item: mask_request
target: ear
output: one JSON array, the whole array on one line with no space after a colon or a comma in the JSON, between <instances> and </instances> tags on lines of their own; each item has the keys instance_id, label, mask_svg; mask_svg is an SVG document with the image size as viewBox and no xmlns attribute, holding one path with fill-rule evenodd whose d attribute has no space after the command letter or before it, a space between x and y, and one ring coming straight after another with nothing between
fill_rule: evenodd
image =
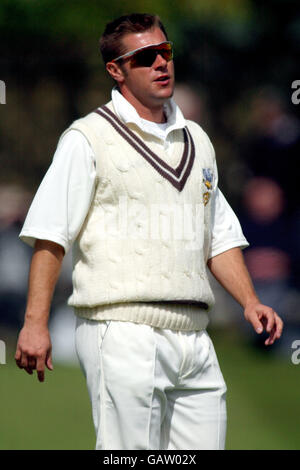
<instances>
[{"instance_id":1,"label":"ear","mask_svg":"<svg viewBox=\"0 0 300 470\"><path fill-rule=\"evenodd\" d=\"M112 78L116 81L121 84L124 81L125 77L124 73L122 69L117 63L113 62L108 62L106 65L106 69Z\"/></svg>"}]
</instances>

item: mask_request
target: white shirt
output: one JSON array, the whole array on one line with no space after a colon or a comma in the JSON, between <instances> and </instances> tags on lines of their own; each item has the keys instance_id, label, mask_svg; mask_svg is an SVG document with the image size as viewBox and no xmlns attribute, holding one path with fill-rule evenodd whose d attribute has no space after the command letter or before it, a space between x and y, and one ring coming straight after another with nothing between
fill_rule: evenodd
<instances>
[{"instance_id":1,"label":"white shirt","mask_svg":"<svg viewBox=\"0 0 300 470\"><path fill-rule=\"evenodd\" d=\"M87 140L80 131L70 130L60 141L54 155L53 160L36 193L29 210L19 238L33 247L37 238L52 241L61 245L67 253L79 233L90 207L94 195L96 174L95 165L96 160L92 149ZM172 145L169 138L171 131L185 127L185 120L179 108L171 98L164 107L167 123L159 124L142 119L132 105L114 88L112 92L112 101L118 117L126 123L133 122L144 131L156 136L166 152L172 152ZM219 189L217 187L213 197L212 241L210 257L215 256L229 249L236 247L244 248L249 245L243 234L239 221Z\"/></svg>"}]
</instances>

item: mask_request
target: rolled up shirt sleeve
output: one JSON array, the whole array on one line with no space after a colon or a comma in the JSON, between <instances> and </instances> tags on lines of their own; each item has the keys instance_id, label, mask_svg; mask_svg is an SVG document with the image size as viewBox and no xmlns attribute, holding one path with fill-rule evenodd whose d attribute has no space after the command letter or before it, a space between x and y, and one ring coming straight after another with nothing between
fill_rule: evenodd
<instances>
[{"instance_id":1,"label":"rolled up shirt sleeve","mask_svg":"<svg viewBox=\"0 0 300 470\"><path fill-rule=\"evenodd\" d=\"M250 245L243 234L241 226L237 217L219 188L216 188L213 196L212 205L212 223L211 244L208 259L213 257L232 248L239 247L243 249Z\"/></svg>"},{"instance_id":2,"label":"rolled up shirt sleeve","mask_svg":"<svg viewBox=\"0 0 300 470\"><path fill-rule=\"evenodd\" d=\"M69 130L61 139L54 155L53 160L38 189L32 202L20 234L20 239L31 246L34 246L36 239L40 239L52 241L62 246L67 254L78 234L89 210L94 193L96 180L95 157L89 143L81 132L74 130Z\"/></svg>"}]
</instances>

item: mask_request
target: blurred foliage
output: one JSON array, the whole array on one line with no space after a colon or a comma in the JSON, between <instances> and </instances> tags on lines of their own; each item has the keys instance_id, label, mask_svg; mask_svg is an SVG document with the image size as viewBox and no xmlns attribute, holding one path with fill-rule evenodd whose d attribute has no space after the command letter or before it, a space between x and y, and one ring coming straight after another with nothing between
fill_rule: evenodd
<instances>
[{"instance_id":1,"label":"blurred foliage","mask_svg":"<svg viewBox=\"0 0 300 470\"><path fill-rule=\"evenodd\" d=\"M231 164L236 164L240 158L237 138L239 130L231 116L238 116L237 120L241 126L247 116L247 97L259 87L270 84L280 90L286 103L290 103L290 89L292 81L297 79L297 61L300 45L300 16L297 0L200 0L135 0L121 1L77 0L70 2L59 0L2 0L0 4L0 78L7 83L7 105L0 107L0 155L2 162L2 180L19 181L33 189L37 187L50 162L60 133L75 119L108 100L112 82L106 75L99 52L98 41L106 23L119 16L133 11L156 13L160 15L175 46L176 77L178 82L188 83L206 99L209 126L208 131L216 147L221 172ZM293 113L300 113L294 105Z\"/></svg>"},{"instance_id":2,"label":"blurred foliage","mask_svg":"<svg viewBox=\"0 0 300 470\"><path fill-rule=\"evenodd\" d=\"M108 3L95 0L64 2L60 0L3 0L0 9L0 24L2 31L6 30L10 33L32 34L33 30L37 34L48 35L54 38L58 35L74 35L78 34L82 37L93 37L94 32L99 32L107 22L116 17L131 12L155 12L170 22L185 17L204 23L214 21L220 23L228 21L235 21L242 22L248 19L252 11L251 2L247 0L229 0L223 1L215 0L195 2L191 0L180 1L154 0L146 0L142 1L134 0L124 1L112 0Z\"/></svg>"}]
</instances>

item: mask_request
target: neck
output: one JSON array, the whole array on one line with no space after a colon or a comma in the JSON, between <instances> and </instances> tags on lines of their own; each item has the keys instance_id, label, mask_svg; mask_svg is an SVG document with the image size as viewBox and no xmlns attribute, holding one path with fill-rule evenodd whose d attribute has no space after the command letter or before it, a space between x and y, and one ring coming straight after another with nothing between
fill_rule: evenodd
<instances>
[{"instance_id":1,"label":"neck","mask_svg":"<svg viewBox=\"0 0 300 470\"><path fill-rule=\"evenodd\" d=\"M151 105L151 107L146 105L142 103L132 94L128 90L124 90L120 89L120 91L126 100L134 107L141 118L150 121L158 123L162 123L166 122L166 118L164 112L163 106L164 102L160 102L155 106Z\"/></svg>"}]
</instances>

